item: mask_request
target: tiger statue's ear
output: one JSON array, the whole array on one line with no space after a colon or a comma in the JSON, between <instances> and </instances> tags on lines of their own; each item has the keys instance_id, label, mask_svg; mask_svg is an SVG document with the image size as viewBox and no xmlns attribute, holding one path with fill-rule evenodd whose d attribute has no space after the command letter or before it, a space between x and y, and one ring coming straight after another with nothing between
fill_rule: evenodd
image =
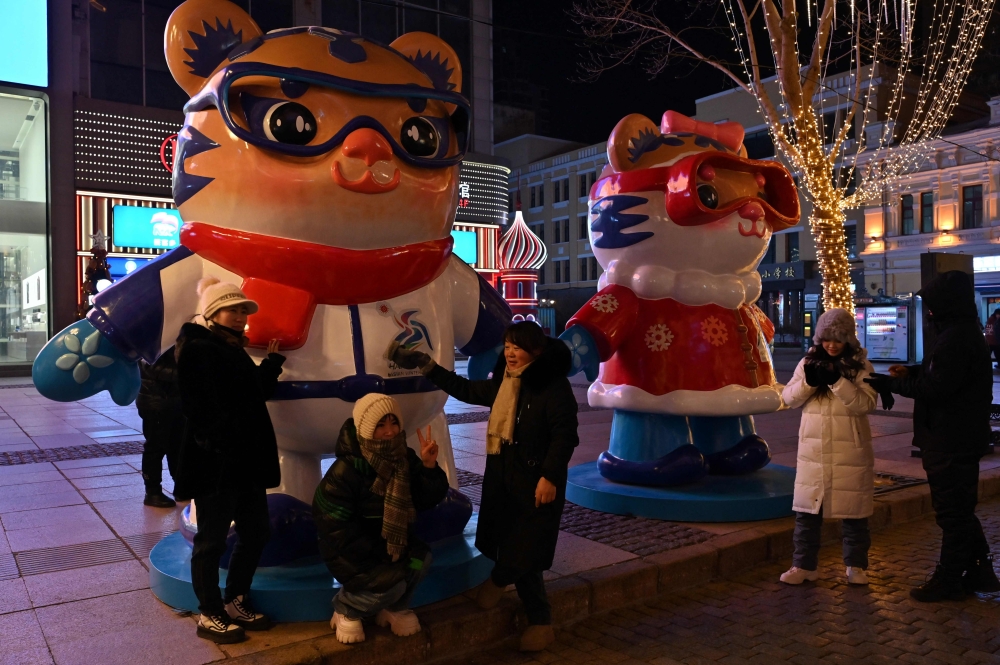
<instances>
[{"instance_id":1,"label":"tiger statue's ear","mask_svg":"<svg viewBox=\"0 0 1000 665\"><path fill-rule=\"evenodd\" d=\"M190 96L195 94L235 47L253 40L259 40L263 34L251 17L237 5L227 0L187 0L173 11L167 22L164 38L164 51L169 69L175 81Z\"/></svg>"},{"instance_id":2,"label":"tiger statue's ear","mask_svg":"<svg viewBox=\"0 0 1000 665\"><path fill-rule=\"evenodd\" d=\"M607 152L609 162L615 173L643 168L641 154L635 149L643 136L652 135L659 136L660 132L659 126L644 115L638 114L630 114L619 121L613 130L608 141Z\"/></svg>"},{"instance_id":3,"label":"tiger statue's ear","mask_svg":"<svg viewBox=\"0 0 1000 665\"><path fill-rule=\"evenodd\" d=\"M424 32L410 32L401 36L391 43L390 47L402 54L420 70L429 77L435 89L442 91L462 92L462 67L456 52L445 42L435 35Z\"/></svg>"}]
</instances>

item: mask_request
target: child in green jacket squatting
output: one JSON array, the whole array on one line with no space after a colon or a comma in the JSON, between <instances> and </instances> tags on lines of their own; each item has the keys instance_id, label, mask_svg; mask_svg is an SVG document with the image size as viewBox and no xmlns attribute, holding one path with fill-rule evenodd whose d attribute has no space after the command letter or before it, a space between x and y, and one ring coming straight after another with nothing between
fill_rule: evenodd
<instances>
[{"instance_id":1,"label":"child in green jacket squatting","mask_svg":"<svg viewBox=\"0 0 1000 665\"><path fill-rule=\"evenodd\" d=\"M356 402L352 417L343 424L336 446L336 460L324 477L314 494L313 509L319 537L320 552L341 589L333 602L335 611L330 623L341 643L362 642L365 638L361 619L374 616L378 625L389 626L397 636L408 636L420 631L419 620L407 606L431 561L430 548L415 536L411 527L417 511L432 508L444 499L449 486L447 476L437 464L438 446L431 438L429 427L426 439L420 434L421 451L419 456L407 446L398 403L390 396L371 392Z\"/></svg>"}]
</instances>

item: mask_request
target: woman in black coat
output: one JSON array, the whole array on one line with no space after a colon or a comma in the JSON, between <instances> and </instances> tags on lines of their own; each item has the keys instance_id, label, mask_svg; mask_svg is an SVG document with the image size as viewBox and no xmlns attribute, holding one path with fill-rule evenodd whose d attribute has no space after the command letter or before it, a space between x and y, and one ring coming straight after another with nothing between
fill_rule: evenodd
<instances>
[{"instance_id":1,"label":"woman in black coat","mask_svg":"<svg viewBox=\"0 0 1000 665\"><path fill-rule=\"evenodd\" d=\"M487 439L487 460L475 546L496 564L490 578L480 588L477 601L482 608L494 607L508 584L514 583L528 615L529 626L522 637L521 650L543 650L554 638L542 573L552 565L564 503L568 464L578 441L576 399L566 376L571 366L571 353L562 341L546 337L537 324L525 321L508 327L504 337L504 353L494 370L492 379L473 382L439 366L425 354L395 346L390 349L391 360L402 367L419 367L429 380L453 397L468 403L492 407Z\"/></svg>"},{"instance_id":2,"label":"woman in black coat","mask_svg":"<svg viewBox=\"0 0 1000 665\"><path fill-rule=\"evenodd\" d=\"M256 312L258 307L235 286L208 277L198 284L203 324L183 324L176 346L179 388L183 412L187 419L175 481L175 497L179 500L194 499L198 527L191 559L192 583L201 607L197 635L218 643L232 643L245 639L244 629L262 630L270 626L267 617L253 610L247 598L261 553L270 536L266 489L280 485L280 472L275 435L265 401L275 390L284 357L278 354L276 341L268 346L268 355L258 366L244 349L246 342L243 332L249 315ZM224 553L229 530L233 522L238 536L229 567L224 599L219 588L219 562Z\"/></svg>"}]
</instances>

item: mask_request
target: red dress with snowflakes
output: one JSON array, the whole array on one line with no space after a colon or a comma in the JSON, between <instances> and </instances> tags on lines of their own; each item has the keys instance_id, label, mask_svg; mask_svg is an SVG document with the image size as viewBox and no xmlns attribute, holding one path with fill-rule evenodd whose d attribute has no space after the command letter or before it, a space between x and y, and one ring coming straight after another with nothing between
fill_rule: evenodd
<instances>
[{"instance_id":1,"label":"red dress with snowflakes","mask_svg":"<svg viewBox=\"0 0 1000 665\"><path fill-rule=\"evenodd\" d=\"M640 298L628 287L610 284L600 291L569 320L567 327L580 324L594 338L603 365L600 380L604 385L631 385L653 396L661 396L676 391L714 391L731 385L753 389L776 384L768 352L762 344L773 340L774 326L756 306L743 305L735 310L712 304L697 306L685 305L671 298L653 300Z\"/></svg>"}]
</instances>

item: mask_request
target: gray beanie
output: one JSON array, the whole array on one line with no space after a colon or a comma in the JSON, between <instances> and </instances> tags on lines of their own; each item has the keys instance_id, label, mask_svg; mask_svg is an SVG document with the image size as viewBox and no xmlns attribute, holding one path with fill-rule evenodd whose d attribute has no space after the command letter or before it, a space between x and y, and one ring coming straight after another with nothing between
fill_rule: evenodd
<instances>
[{"instance_id":1,"label":"gray beanie","mask_svg":"<svg viewBox=\"0 0 1000 665\"><path fill-rule=\"evenodd\" d=\"M855 319L850 313L841 308L833 308L824 312L819 318L816 325L813 340L817 346L824 340L841 342L857 348L861 346L857 336Z\"/></svg>"}]
</instances>

